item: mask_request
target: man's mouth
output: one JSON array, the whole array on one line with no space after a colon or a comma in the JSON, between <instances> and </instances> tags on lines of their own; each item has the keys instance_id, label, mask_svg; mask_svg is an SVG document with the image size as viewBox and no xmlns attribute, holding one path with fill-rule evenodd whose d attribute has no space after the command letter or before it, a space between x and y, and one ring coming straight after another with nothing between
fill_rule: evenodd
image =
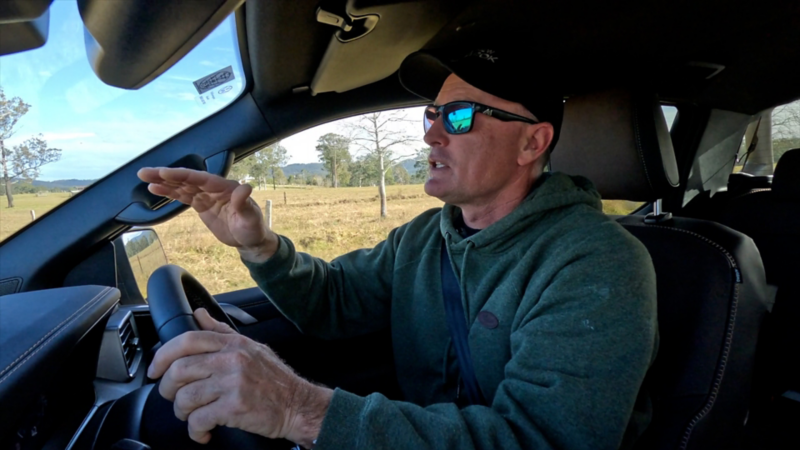
<instances>
[{"instance_id":1,"label":"man's mouth","mask_svg":"<svg viewBox=\"0 0 800 450\"><path fill-rule=\"evenodd\" d=\"M444 163L437 161L429 161L432 170L433 169L439 169L447 167Z\"/></svg>"}]
</instances>

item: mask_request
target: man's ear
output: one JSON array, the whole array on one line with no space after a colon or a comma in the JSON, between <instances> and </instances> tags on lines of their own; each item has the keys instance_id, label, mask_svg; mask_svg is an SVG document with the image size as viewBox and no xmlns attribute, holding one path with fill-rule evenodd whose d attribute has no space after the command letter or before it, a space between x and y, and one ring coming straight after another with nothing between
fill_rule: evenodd
<instances>
[{"instance_id":1,"label":"man's ear","mask_svg":"<svg viewBox=\"0 0 800 450\"><path fill-rule=\"evenodd\" d=\"M551 123L545 122L527 126L525 137L526 141L518 156L518 164L522 166L534 163L545 156L554 136L554 129Z\"/></svg>"}]
</instances>

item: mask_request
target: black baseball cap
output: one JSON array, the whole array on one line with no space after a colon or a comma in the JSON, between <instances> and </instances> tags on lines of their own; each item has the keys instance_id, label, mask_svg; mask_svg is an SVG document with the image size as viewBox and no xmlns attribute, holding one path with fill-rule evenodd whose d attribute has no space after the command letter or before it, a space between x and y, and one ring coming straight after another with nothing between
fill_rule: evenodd
<instances>
[{"instance_id":1,"label":"black baseball cap","mask_svg":"<svg viewBox=\"0 0 800 450\"><path fill-rule=\"evenodd\" d=\"M554 136L550 148L554 148L560 133L564 110L563 94L555 81L544 76L534 77L531 73L531 60L523 60L516 51L499 48L474 48L472 49L451 49L418 51L408 56L401 65L399 72L401 84L409 91L423 98L433 101L449 75L454 74L476 88L508 101L519 103L529 110L539 122L550 122L554 129Z\"/></svg>"}]
</instances>

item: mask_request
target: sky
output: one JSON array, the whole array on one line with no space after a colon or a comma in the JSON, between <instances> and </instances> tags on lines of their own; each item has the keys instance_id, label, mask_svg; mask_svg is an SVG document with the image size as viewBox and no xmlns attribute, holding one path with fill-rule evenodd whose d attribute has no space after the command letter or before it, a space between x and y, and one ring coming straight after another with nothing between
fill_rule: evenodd
<instances>
[{"instance_id":1,"label":"sky","mask_svg":"<svg viewBox=\"0 0 800 450\"><path fill-rule=\"evenodd\" d=\"M234 100L243 91L244 83L234 31L233 16L227 19L201 43L174 66L155 80L139 90L129 91L109 86L100 81L91 69L85 50L83 27L75 0L58 0L51 5L49 36L46 44L38 49L0 57L0 84L7 98L19 97L31 105L30 111L19 121L17 134L5 143L12 146L41 133L51 147L62 149L61 160L42 167L40 179L45 181L59 179L95 179L101 177L154 146L219 110ZM229 66L233 68L234 80L200 95L192 82Z\"/></svg>"}]
</instances>

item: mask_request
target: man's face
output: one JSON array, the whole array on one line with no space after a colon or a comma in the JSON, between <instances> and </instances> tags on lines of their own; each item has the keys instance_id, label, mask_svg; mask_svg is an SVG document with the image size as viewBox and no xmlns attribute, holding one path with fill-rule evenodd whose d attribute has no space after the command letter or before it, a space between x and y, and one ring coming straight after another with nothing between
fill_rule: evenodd
<instances>
[{"instance_id":1,"label":"man's face","mask_svg":"<svg viewBox=\"0 0 800 450\"><path fill-rule=\"evenodd\" d=\"M473 127L468 133L457 135L447 134L440 116L423 138L432 150L429 158L430 176L425 185L425 192L447 203L462 207L490 205L508 187L519 182L521 177L530 177L531 166L521 166L518 161L521 150L526 147L528 140L526 129L529 125L522 122L504 122L479 113L475 115ZM455 101L472 101L527 117L534 117L522 105L499 98L476 88L454 75L449 75L436 98L435 105L441 105Z\"/></svg>"}]
</instances>

